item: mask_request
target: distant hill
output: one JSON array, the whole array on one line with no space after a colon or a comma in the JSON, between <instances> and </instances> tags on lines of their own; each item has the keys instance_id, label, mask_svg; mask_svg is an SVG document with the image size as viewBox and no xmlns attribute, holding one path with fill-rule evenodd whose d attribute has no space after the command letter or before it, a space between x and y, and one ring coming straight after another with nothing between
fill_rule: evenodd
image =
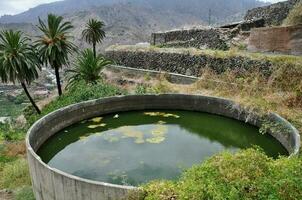
<instances>
[{"instance_id":1,"label":"distant hill","mask_svg":"<svg viewBox=\"0 0 302 200\"><path fill-rule=\"evenodd\" d=\"M197 17L204 21L207 21L209 11L211 8L213 17L216 21L220 21L230 16L238 13L243 12L251 8L265 5L266 4L257 0L64 0L38 6L20 14L14 15L6 15L0 18L0 23L12 23L35 22L38 16L45 17L49 12L57 14L68 14L79 11L88 10L94 7L103 6L112 6L116 4L130 4L142 7L149 8L156 10L166 11L167 10L182 14L189 14L193 16Z\"/></svg>"},{"instance_id":2,"label":"distant hill","mask_svg":"<svg viewBox=\"0 0 302 200\"><path fill-rule=\"evenodd\" d=\"M36 24L38 17L45 18L48 13L53 13L63 15L66 19L71 21L75 27L72 33L76 44L82 48L88 47L86 43L81 40L81 33L85 24L89 18L94 18L103 20L106 25L107 36L103 44L100 49L101 52L108 46L114 44L133 44L139 42L148 42L151 33L156 31L165 30L187 26L202 25L207 25L209 14L211 8L211 22L220 23L240 20L247 9L258 6L266 5L264 3L254 0L84 0L66 0L38 6L18 15L10 16L4 16L0 18L0 29L16 29L21 30L31 36L37 36L39 32L34 24Z\"/></svg>"}]
</instances>

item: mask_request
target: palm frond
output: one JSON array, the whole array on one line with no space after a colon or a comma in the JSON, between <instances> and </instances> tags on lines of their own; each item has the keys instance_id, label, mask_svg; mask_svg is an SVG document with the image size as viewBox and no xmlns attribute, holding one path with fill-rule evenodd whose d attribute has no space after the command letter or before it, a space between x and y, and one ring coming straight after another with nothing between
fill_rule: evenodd
<instances>
[{"instance_id":1,"label":"palm frond","mask_svg":"<svg viewBox=\"0 0 302 200\"><path fill-rule=\"evenodd\" d=\"M98 55L95 59L93 51L89 49L87 49L82 52L81 53L77 59L77 60L74 65L74 68L71 69L66 71L68 75L68 83L67 88L69 88L76 82L84 80L86 83L90 84L94 84L101 80L101 72L105 66L112 64L113 62L105 58L101 55Z\"/></svg>"},{"instance_id":2,"label":"palm frond","mask_svg":"<svg viewBox=\"0 0 302 200\"><path fill-rule=\"evenodd\" d=\"M92 44L101 43L102 41L106 36L104 29L105 24L104 23L104 22L93 19L90 19L86 25L86 26L82 33L82 37L85 39L87 43Z\"/></svg>"},{"instance_id":3,"label":"palm frond","mask_svg":"<svg viewBox=\"0 0 302 200\"><path fill-rule=\"evenodd\" d=\"M10 82L14 83L18 81L19 82L25 82L29 84L38 77L38 72L41 68L41 63L37 55L37 53L33 46L29 43L30 39L23 36L23 33L19 31L8 30L0 32L0 75L1 81L5 83Z\"/></svg>"},{"instance_id":4,"label":"palm frond","mask_svg":"<svg viewBox=\"0 0 302 200\"><path fill-rule=\"evenodd\" d=\"M63 22L63 17L54 15L49 13L46 25L40 18L39 21L38 27L44 35L39 36L35 44L39 52L40 60L42 60L46 66L49 64L54 68L56 67L60 68L64 65L69 65L69 55L78 50L75 44L70 41L71 37L69 34L73 27L70 22Z\"/></svg>"}]
</instances>

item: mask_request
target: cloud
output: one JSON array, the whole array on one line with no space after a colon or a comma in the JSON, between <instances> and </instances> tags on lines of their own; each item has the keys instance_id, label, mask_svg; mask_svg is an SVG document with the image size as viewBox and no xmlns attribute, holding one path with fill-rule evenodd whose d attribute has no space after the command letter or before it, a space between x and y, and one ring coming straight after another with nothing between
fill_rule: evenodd
<instances>
[{"instance_id":1,"label":"cloud","mask_svg":"<svg viewBox=\"0 0 302 200\"><path fill-rule=\"evenodd\" d=\"M26 11L27 10L40 4L53 2L59 0L0 0L0 16L6 14L15 14Z\"/></svg>"}]
</instances>

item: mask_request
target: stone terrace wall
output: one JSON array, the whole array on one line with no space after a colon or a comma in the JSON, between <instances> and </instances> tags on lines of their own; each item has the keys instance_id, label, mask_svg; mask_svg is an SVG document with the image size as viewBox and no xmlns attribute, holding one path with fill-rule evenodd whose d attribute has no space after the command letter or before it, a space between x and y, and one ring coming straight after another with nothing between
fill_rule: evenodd
<instances>
[{"instance_id":1,"label":"stone terrace wall","mask_svg":"<svg viewBox=\"0 0 302 200\"><path fill-rule=\"evenodd\" d=\"M277 25L281 25L284 19L288 16L289 12L299 0L288 0L290 1L281 2L267 6L264 7L260 7L249 10L244 18L246 20L250 20L262 18L266 21L265 22L266 26Z\"/></svg>"},{"instance_id":2,"label":"stone terrace wall","mask_svg":"<svg viewBox=\"0 0 302 200\"><path fill-rule=\"evenodd\" d=\"M112 47L106 50L106 56L116 62L116 64L134 68L162 71L181 74L191 76L200 76L201 70L206 67L208 67L214 70L218 73L221 73L228 69L238 69L238 72L244 72L248 70L260 70L265 74L269 75L271 71L272 63L266 60L254 60L247 57L237 56L221 57L204 53L200 52L196 53L191 52L180 49L158 48L130 49L132 48L123 47L124 49Z\"/></svg>"},{"instance_id":3,"label":"stone terrace wall","mask_svg":"<svg viewBox=\"0 0 302 200\"><path fill-rule=\"evenodd\" d=\"M163 45L167 47L193 47L203 49L203 48L218 49L227 50L228 46L226 42L229 38L230 34L228 29L216 28L205 28L201 29L177 30L164 32L152 33L151 38L151 45Z\"/></svg>"},{"instance_id":4,"label":"stone terrace wall","mask_svg":"<svg viewBox=\"0 0 302 200\"><path fill-rule=\"evenodd\" d=\"M302 55L302 24L297 26L281 27L259 28L252 30L250 35L248 49L251 51L272 52L296 55Z\"/></svg>"}]
</instances>

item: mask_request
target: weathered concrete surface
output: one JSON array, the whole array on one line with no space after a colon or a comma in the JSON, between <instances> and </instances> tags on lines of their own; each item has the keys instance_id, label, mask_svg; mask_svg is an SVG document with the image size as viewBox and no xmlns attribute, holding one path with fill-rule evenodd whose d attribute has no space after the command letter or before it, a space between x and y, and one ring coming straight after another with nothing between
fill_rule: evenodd
<instances>
[{"instance_id":1,"label":"weathered concrete surface","mask_svg":"<svg viewBox=\"0 0 302 200\"><path fill-rule=\"evenodd\" d=\"M252 30L250 35L249 40L248 50L253 51L281 53L286 54L298 55L302 55L302 24L297 26L277 27L257 28Z\"/></svg>"},{"instance_id":2,"label":"weathered concrete surface","mask_svg":"<svg viewBox=\"0 0 302 200\"><path fill-rule=\"evenodd\" d=\"M277 3L267 6L255 8L248 11L243 19L247 20L264 19L266 27L267 26L269 26L276 25L274 26L281 25L283 21L288 15L290 11L295 5L296 3L300 1L301 0L288 0L290 1L286 1Z\"/></svg>"},{"instance_id":3,"label":"weathered concrete surface","mask_svg":"<svg viewBox=\"0 0 302 200\"><path fill-rule=\"evenodd\" d=\"M102 115L112 113L135 110L156 109L171 109L195 111L206 112L236 119L260 127L263 119L258 116L248 112L230 100L212 97L176 94L165 94L163 95L154 95L124 96L107 98L89 101L69 106L56 111L44 117L34 124L28 132L26 139L27 152L34 193L37 200L116 200L123 199L127 193L136 188L132 187L122 186L88 180L67 174L59 170L51 168L47 164L43 163L36 153L39 148L46 140L59 131L73 124L83 120ZM298 131L288 122L277 115L271 114L265 118L268 122L276 123L283 128L269 130L269 133L282 143L290 154L294 155L298 154L300 143L300 137Z\"/></svg>"}]
</instances>

